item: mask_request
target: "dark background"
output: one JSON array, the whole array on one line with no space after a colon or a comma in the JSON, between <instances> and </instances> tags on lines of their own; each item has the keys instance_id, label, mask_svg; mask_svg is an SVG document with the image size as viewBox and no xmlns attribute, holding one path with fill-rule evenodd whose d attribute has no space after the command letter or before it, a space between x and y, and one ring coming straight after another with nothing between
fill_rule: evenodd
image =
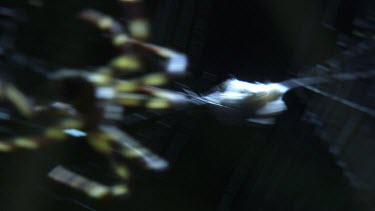
<instances>
[{"instance_id":1,"label":"dark background","mask_svg":"<svg viewBox=\"0 0 375 211\"><path fill-rule=\"evenodd\" d=\"M140 170L135 170L132 186L133 193L130 198L123 200L93 201L80 194L53 183L46 178L46 174L54 165L64 164L84 172L86 164L93 163L101 168L107 164L84 143L66 143L48 147L37 152L18 152L11 155L1 155L0 210L195 210L243 211L248 210L369 210L373 208L361 200L364 196L359 194L344 175L345 170L337 165L337 158L330 153L328 145L316 133L318 125L301 119L307 106L305 100L310 95L301 90L287 94L286 99L289 110L279 118L276 125L268 128L249 125L241 121L228 120L219 122L206 108L194 108L186 111L174 112L134 125L124 121L126 130L172 162L172 167L167 173L155 174ZM371 7L371 1L344 0L340 1L294 0L279 1L275 0L258 1L252 0L159 0L146 2L146 8L152 24L153 42L185 52L190 58L190 78L183 82L192 90L203 91L232 75L244 80L255 81L280 81L294 76L304 67L319 63L341 50L336 44L342 36L352 33L352 21L358 17L366 16ZM15 53L21 53L47 62L50 66L84 68L106 64L116 53L105 35L77 20L76 15L82 8L95 8L120 18L124 15L115 1L68 0L64 1L44 1L43 6L35 6L23 1L8 1L3 4L18 10L21 17L19 21L8 20L16 26L17 32L11 32L11 27L5 26L4 32L9 32L15 43L4 56L5 60ZM9 66L6 74L28 93L36 92L43 83L33 72L35 67L26 64ZM298 91L302 92L306 98L299 96Z\"/></svg>"}]
</instances>

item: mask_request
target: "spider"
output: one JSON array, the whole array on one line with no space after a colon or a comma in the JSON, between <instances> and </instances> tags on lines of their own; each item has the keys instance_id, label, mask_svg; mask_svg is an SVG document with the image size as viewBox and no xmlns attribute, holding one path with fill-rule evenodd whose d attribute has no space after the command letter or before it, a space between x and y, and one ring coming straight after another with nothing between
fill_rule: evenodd
<instances>
[{"instance_id":1,"label":"spider","mask_svg":"<svg viewBox=\"0 0 375 211\"><path fill-rule=\"evenodd\" d=\"M94 10L84 10L78 15L82 19L93 24L110 35L113 45L121 50L122 54L110 61L109 65L90 71L66 69L59 70L48 75L58 84L58 100L46 105L38 105L30 103L24 95L11 85L4 86L1 82L0 95L8 98L22 115L34 122L43 122L46 126L39 135L22 135L0 141L0 152L11 152L19 148L34 150L46 144L59 142L74 137L85 137L94 150L109 157L112 165L114 174L120 179L119 183L111 185L105 185L78 174L62 166L58 166L51 170L48 175L51 179L80 191L93 198L99 199L109 196L123 196L129 193L127 182L130 177L130 173L125 163L126 158L140 160L147 169L159 171L168 168L168 162L152 152L115 125L116 121L121 119L123 114L123 107L142 107L148 109L168 109L178 104L180 99L160 96L148 90L150 86L161 86L167 84L169 80L175 76L184 74L187 64L186 56L170 49L145 42L149 35L148 23L141 15L141 0L118 0L127 8L131 8L133 15L129 22L128 33L126 33L121 24L111 17ZM146 74L145 71L150 68L145 61L154 61L157 57L157 65L161 71Z\"/></svg>"},{"instance_id":2,"label":"spider","mask_svg":"<svg viewBox=\"0 0 375 211\"><path fill-rule=\"evenodd\" d=\"M91 71L84 70L62 69L48 76L58 83L61 91L59 95L62 101L57 101L45 106L34 106L23 100L19 100L15 97L10 98L16 108L26 117L30 118L34 121L44 121L48 127L35 136L21 136L0 142L0 151L11 152L17 148L36 149L45 144L66 140L68 136L79 137L85 137L90 145L97 151L109 157L112 161L114 173L122 180L117 184L111 185L102 184L80 175L62 166L58 166L49 173L49 178L83 192L91 197L100 199L106 196L123 196L129 192L126 182L130 178L130 173L124 162L123 158L141 160L147 168L154 170L162 170L168 167L167 162L144 147L115 125L123 116L122 107L142 107L148 109L167 109L177 106L189 104L208 105L255 116L252 121L268 124L273 122L274 117L286 109L282 97L285 92L294 87L287 87L282 84L253 84L233 79L224 82L220 88L206 95L198 95L190 92L180 93L164 89L157 88L153 86L164 86L171 78L184 74L187 64L186 56L170 49L151 44L145 41L149 37L147 21L139 15L140 0L121 0L120 3L133 8L134 18L129 21L128 33L123 29L122 24L109 16L95 10L85 10L78 15L83 20L96 26L110 36L113 45L123 53L110 61L108 65ZM164 70L146 74L146 70L154 68ZM10 96L9 91L14 89L5 88L3 96Z\"/></svg>"}]
</instances>

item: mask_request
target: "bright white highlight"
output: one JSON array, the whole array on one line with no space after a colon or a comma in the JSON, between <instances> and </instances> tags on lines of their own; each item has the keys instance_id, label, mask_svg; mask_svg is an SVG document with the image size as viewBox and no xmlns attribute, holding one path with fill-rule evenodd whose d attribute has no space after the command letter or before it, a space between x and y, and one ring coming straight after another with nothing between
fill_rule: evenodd
<instances>
[{"instance_id":1,"label":"bright white highlight","mask_svg":"<svg viewBox=\"0 0 375 211\"><path fill-rule=\"evenodd\" d=\"M226 88L225 89L226 92L249 93L269 92L272 91L276 90L280 92L281 93L285 93L289 88L280 84L276 83L262 84L264 83L251 83L234 79L230 79L226 81L225 80L224 84Z\"/></svg>"},{"instance_id":2,"label":"bright white highlight","mask_svg":"<svg viewBox=\"0 0 375 211\"><path fill-rule=\"evenodd\" d=\"M175 74L180 74L185 72L187 67L188 61L187 57L183 54L173 53L169 59L167 67L167 71L170 73Z\"/></svg>"},{"instance_id":3,"label":"bright white highlight","mask_svg":"<svg viewBox=\"0 0 375 211\"><path fill-rule=\"evenodd\" d=\"M76 129L65 129L64 132L69 135L75 137L84 137L88 135L84 132Z\"/></svg>"},{"instance_id":4,"label":"bright white highlight","mask_svg":"<svg viewBox=\"0 0 375 211\"><path fill-rule=\"evenodd\" d=\"M259 83L251 83L234 79L229 79L222 84L223 89L212 93L203 97L205 99L215 104L232 107L231 106L237 107L246 106L252 106L250 105L246 105L247 101L246 100L253 96L267 94L273 92L277 92L280 96L286 92L289 88L280 84L274 83L267 84ZM280 101L274 104L277 105Z\"/></svg>"},{"instance_id":5,"label":"bright white highlight","mask_svg":"<svg viewBox=\"0 0 375 211\"><path fill-rule=\"evenodd\" d=\"M110 87L98 87L96 90L95 96L100 99L112 99L114 98L116 94L114 89Z\"/></svg>"}]
</instances>

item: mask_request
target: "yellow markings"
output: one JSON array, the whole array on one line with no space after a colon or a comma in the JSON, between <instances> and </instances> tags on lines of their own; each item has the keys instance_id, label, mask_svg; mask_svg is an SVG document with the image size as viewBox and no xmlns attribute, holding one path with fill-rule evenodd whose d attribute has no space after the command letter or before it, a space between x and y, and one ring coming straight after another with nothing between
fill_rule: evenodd
<instances>
[{"instance_id":1,"label":"yellow markings","mask_svg":"<svg viewBox=\"0 0 375 211\"><path fill-rule=\"evenodd\" d=\"M129 30L131 35L136 38L141 39L143 40L148 38L149 36L149 25L147 20L145 19L135 19L131 21L130 20L129 26Z\"/></svg>"},{"instance_id":2,"label":"yellow markings","mask_svg":"<svg viewBox=\"0 0 375 211\"><path fill-rule=\"evenodd\" d=\"M119 57L118 57L113 60L112 59L111 66L112 68L124 70L131 71L136 71L141 69L141 63L137 57L132 55L123 55Z\"/></svg>"},{"instance_id":3,"label":"yellow markings","mask_svg":"<svg viewBox=\"0 0 375 211\"><path fill-rule=\"evenodd\" d=\"M105 18L100 19L97 24L98 27L102 30L106 30L112 27L114 22L112 18L108 17L103 17Z\"/></svg>"},{"instance_id":4,"label":"yellow markings","mask_svg":"<svg viewBox=\"0 0 375 211\"><path fill-rule=\"evenodd\" d=\"M171 107L171 103L167 100L166 99L162 99L158 98L159 99L153 99L149 101L146 105L147 108L154 109L166 109Z\"/></svg>"},{"instance_id":5,"label":"yellow markings","mask_svg":"<svg viewBox=\"0 0 375 211\"><path fill-rule=\"evenodd\" d=\"M126 106L139 106L141 105L141 101L134 99L123 99L125 98L121 99L118 101L121 105Z\"/></svg>"},{"instance_id":6,"label":"yellow markings","mask_svg":"<svg viewBox=\"0 0 375 211\"><path fill-rule=\"evenodd\" d=\"M129 92L136 91L139 87L139 81L137 80L130 80L128 81L117 81L115 88L117 92Z\"/></svg>"},{"instance_id":7,"label":"yellow markings","mask_svg":"<svg viewBox=\"0 0 375 211\"><path fill-rule=\"evenodd\" d=\"M67 119L63 121L62 121L60 125L59 126L63 128L71 128L78 129L83 127L83 123L81 121L74 119Z\"/></svg>"},{"instance_id":8,"label":"yellow markings","mask_svg":"<svg viewBox=\"0 0 375 211\"><path fill-rule=\"evenodd\" d=\"M4 94L15 106L24 116L29 117L33 114L32 106L31 105L28 101L27 99L18 89L11 85L8 85L5 90L5 94Z\"/></svg>"},{"instance_id":9,"label":"yellow markings","mask_svg":"<svg viewBox=\"0 0 375 211\"><path fill-rule=\"evenodd\" d=\"M21 148L32 149L36 149L38 148L38 144L31 139L27 138L18 138L14 140L14 145Z\"/></svg>"},{"instance_id":10,"label":"yellow markings","mask_svg":"<svg viewBox=\"0 0 375 211\"><path fill-rule=\"evenodd\" d=\"M123 94L118 96L116 101L122 105L127 106L140 106L147 98L146 96L137 94L133 94L129 93L130 94Z\"/></svg>"},{"instance_id":11,"label":"yellow markings","mask_svg":"<svg viewBox=\"0 0 375 211\"><path fill-rule=\"evenodd\" d=\"M150 74L145 76L141 79L143 84L153 86L160 86L166 84L168 81L168 76L163 73L156 73L154 74Z\"/></svg>"},{"instance_id":12,"label":"yellow markings","mask_svg":"<svg viewBox=\"0 0 375 211\"><path fill-rule=\"evenodd\" d=\"M111 143L111 138L109 135L102 133L94 133L89 135L89 143L97 150L102 153L108 154L111 153L112 148Z\"/></svg>"},{"instance_id":13,"label":"yellow markings","mask_svg":"<svg viewBox=\"0 0 375 211\"><path fill-rule=\"evenodd\" d=\"M175 54L175 52L169 49L160 47L158 46L152 45L152 47L156 50L157 50L158 55L162 56L163 57L168 58Z\"/></svg>"},{"instance_id":14,"label":"yellow markings","mask_svg":"<svg viewBox=\"0 0 375 211\"><path fill-rule=\"evenodd\" d=\"M124 166L120 165L116 165L114 166L114 170L116 174L116 175L123 179L129 179L130 175L130 173L128 169Z\"/></svg>"},{"instance_id":15,"label":"yellow markings","mask_svg":"<svg viewBox=\"0 0 375 211\"><path fill-rule=\"evenodd\" d=\"M48 176L54 180L61 183L69 186L81 191L85 193L89 196L95 198L102 198L110 193L110 188L107 186L91 180L80 175L67 169L62 166L57 166L48 173Z\"/></svg>"},{"instance_id":16,"label":"yellow markings","mask_svg":"<svg viewBox=\"0 0 375 211\"><path fill-rule=\"evenodd\" d=\"M126 42L130 40L130 39L127 35L123 34L122 34L115 36L112 40L113 45L116 46L121 46L125 44Z\"/></svg>"},{"instance_id":17,"label":"yellow markings","mask_svg":"<svg viewBox=\"0 0 375 211\"><path fill-rule=\"evenodd\" d=\"M5 143L1 143L0 141L0 152L9 152L13 149L12 148L9 144Z\"/></svg>"},{"instance_id":18,"label":"yellow markings","mask_svg":"<svg viewBox=\"0 0 375 211\"><path fill-rule=\"evenodd\" d=\"M148 74L137 80L136 79L132 80L122 80L117 81L115 88L117 92L130 92L135 91L139 89L140 85L157 86L161 86L167 84L169 80L168 76L166 74L162 73L155 73L151 74Z\"/></svg>"},{"instance_id":19,"label":"yellow markings","mask_svg":"<svg viewBox=\"0 0 375 211\"><path fill-rule=\"evenodd\" d=\"M95 84L95 85L99 86L109 84L111 82L112 78L110 74L105 72L96 72L98 73L94 73L89 76L89 80Z\"/></svg>"},{"instance_id":20,"label":"yellow markings","mask_svg":"<svg viewBox=\"0 0 375 211\"><path fill-rule=\"evenodd\" d=\"M127 158L138 158L140 157L140 153L139 152L132 149L123 149L121 152L122 155Z\"/></svg>"},{"instance_id":21,"label":"yellow markings","mask_svg":"<svg viewBox=\"0 0 375 211\"><path fill-rule=\"evenodd\" d=\"M62 129L58 128L51 127L53 128L48 128L44 133L44 134L47 138L57 140L61 140L65 139L67 135L65 133Z\"/></svg>"},{"instance_id":22,"label":"yellow markings","mask_svg":"<svg viewBox=\"0 0 375 211\"><path fill-rule=\"evenodd\" d=\"M105 186L101 186L97 185L98 186L93 186L89 188L90 189L85 192L91 197L96 198L102 198L107 195L109 194L109 188Z\"/></svg>"},{"instance_id":23,"label":"yellow markings","mask_svg":"<svg viewBox=\"0 0 375 211\"><path fill-rule=\"evenodd\" d=\"M115 186L114 186L111 188L111 192L113 196L118 196L126 194L129 192L128 187L125 185L117 185Z\"/></svg>"}]
</instances>

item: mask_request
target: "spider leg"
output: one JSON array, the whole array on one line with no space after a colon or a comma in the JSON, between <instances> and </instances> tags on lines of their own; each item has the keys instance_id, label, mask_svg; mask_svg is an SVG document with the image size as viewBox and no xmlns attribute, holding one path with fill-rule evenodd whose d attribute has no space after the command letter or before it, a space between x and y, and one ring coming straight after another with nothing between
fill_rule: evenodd
<instances>
[{"instance_id":1,"label":"spider leg","mask_svg":"<svg viewBox=\"0 0 375 211\"><path fill-rule=\"evenodd\" d=\"M106 31L110 34L112 41L113 45L122 49L128 49L127 46L133 46L133 48L141 50L151 54L152 55L156 55L167 60L165 67L167 71L171 74L175 74L177 75L185 73L187 65L187 57L183 54L167 48L144 42L136 39L125 33L119 22L108 16L104 14L94 10L85 10L80 13L79 17L83 20L91 24L95 25L101 30ZM115 59L115 64L119 64L125 69L131 67L136 63L134 59L134 55L127 53Z\"/></svg>"},{"instance_id":2,"label":"spider leg","mask_svg":"<svg viewBox=\"0 0 375 211\"><path fill-rule=\"evenodd\" d=\"M200 96L195 96L188 93L184 93L160 88L152 86L142 86L141 91L158 99L163 99L169 102L170 107L180 107L182 106L191 104L192 102L191 98L199 97Z\"/></svg>"},{"instance_id":3,"label":"spider leg","mask_svg":"<svg viewBox=\"0 0 375 211\"><path fill-rule=\"evenodd\" d=\"M124 93L122 94L118 94L115 99L116 103L126 107L143 107L149 109L168 109L173 107L173 102L172 102L168 99L141 94L128 93Z\"/></svg>"},{"instance_id":4,"label":"spider leg","mask_svg":"<svg viewBox=\"0 0 375 211\"><path fill-rule=\"evenodd\" d=\"M150 31L149 22L145 17L143 7L143 1L141 0L118 0L123 6L127 15L128 15L129 20L128 25L128 29L131 36L139 40L145 40L149 39L150 35Z\"/></svg>"},{"instance_id":5,"label":"spider leg","mask_svg":"<svg viewBox=\"0 0 375 211\"><path fill-rule=\"evenodd\" d=\"M2 98L10 101L17 109L20 113L26 117L31 117L33 113L32 105L31 104L23 93L16 88L16 87L9 83L1 82L0 80L0 99Z\"/></svg>"},{"instance_id":6,"label":"spider leg","mask_svg":"<svg viewBox=\"0 0 375 211\"><path fill-rule=\"evenodd\" d=\"M124 163L115 156L119 155L126 158L141 160L148 169L157 170L162 170L168 167L168 163L144 147L128 135L119 129L113 126L102 125L100 128L103 132L97 131L88 134L88 140L90 145L99 152L103 154L111 157L113 171L117 177L123 181L114 185L106 185L92 180L76 173L62 166L58 166L51 170L48 175L50 178L60 183L85 193L90 197L100 199L109 196L115 196L113 197L123 196L129 193L129 190L126 182L130 177L130 172ZM114 154L113 149L118 149L119 154Z\"/></svg>"},{"instance_id":7,"label":"spider leg","mask_svg":"<svg viewBox=\"0 0 375 211\"><path fill-rule=\"evenodd\" d=\"M172 96L168 97L160 96L155 96L148 94L131 93L125 92L119 92L111 87L98 87L96 91L96 97L99 99L105 100L108 102L113 102L114 104L126 107L137 107L149 109L169 109L186 103L187 98L184 97L177 94L176 93L175 98Z\"/></svg>"},{"instance_id":8,"label":"spider leg","mask_svg":"<svg viewBox=\"0 0 375 211\"><path fill-rule=\"evenodd\" d=\"M166 71L169 75L177 76L184 75L186 72L188 60L185 54L177 52L171 49L140 41L130 38L126 34L122 34L112 38L113 45L122 49L127 49L127 46L131 46L135 49L145 53L151 55L155 55L163 59L165 61L161 64ZM136 63L135 60L140 58L134 56L134 54L125 53L117 57L111 63L111 67L118 71L125 72L131 70L137 70L139 71L141 66L139 65L135 66L139 69L135 69L134 67Z\"/></svg>"},{"instance_id":9,"label":"spider leg","mask_svg":"<svg viewBox=\"0 0 375 211\"><path fill-rule=\"evenodd\" d=\"M86 134L79 130L82 126L82 121L75 119L67 118L62 120L57 124L53 126L47 128L43 131L41 135L31 136L21 136L9 139L0 140L0 152L7 153L11 152L17 149L22 149L35 150L41 147L48 144L63 141L70 135L75 136L83 136Z\"/></svg>"},{"instance_id":10,"label":"spider leg","mask_svg":"<svg viewBox=\"0 0 375 211\"><path fill-rule=\"evenodd\" d=\"M70 170L60 165L54 168L49 172L48 177L60 183L85 193L90 197L99 199L108 196L123 196L129 193L127 184L123 183L112 185L106 185L92 180Z\"/></svg>"},{"instance_id":11,"label":"spider leg","mask_svg":"<svg viewBox=\"0 0 375 211\"><path fill-rule=\"evenodd\" d=\"M113 148L120 155L125 158L131 159L135 159L140 161L144 164L146 168L153 170L163 170L168 168L168 162L152 152L137 141L129 135L124 132L118 128L114 126L108 125L102 125L98 128L103 132L99 132L96 134L89 134L89 143L98 151L108 155L112 154Z\"/></svg>"},{"instance_id":12,"label":"spider leg","mask_svg":"<svg viewBox=\"0 0 375 211\"><path fill-rule=\"evenodd\" d=\"M88 142L94 149L100 153L109 157L110 157L111 164L113 169L113 171L117 177L124 181L130 180L129 179L130 175L130 171L128 169L126 165L119 161L119 159L116 159L116 155L113 152L113 147L114 140L113 142L114 137L110 134L98 131L94 132L92 132L88 134Z\"/></svg>"},{"instance_id":13,"label":"spider leg","mask_svg":"<svg viewBox=\"0 0 375 211\"><path fill-rule=\"evenodd\" d=\"M157 73L153 73L147 74L137 78L125 80L126 79L115 79L113 82L114 89L119 93L133 92L143 90L141 89L145 86L161 86L165 85L169 82L170 78L168 75L162 72L155 72Z\"/></svg>"}]
</instances>

